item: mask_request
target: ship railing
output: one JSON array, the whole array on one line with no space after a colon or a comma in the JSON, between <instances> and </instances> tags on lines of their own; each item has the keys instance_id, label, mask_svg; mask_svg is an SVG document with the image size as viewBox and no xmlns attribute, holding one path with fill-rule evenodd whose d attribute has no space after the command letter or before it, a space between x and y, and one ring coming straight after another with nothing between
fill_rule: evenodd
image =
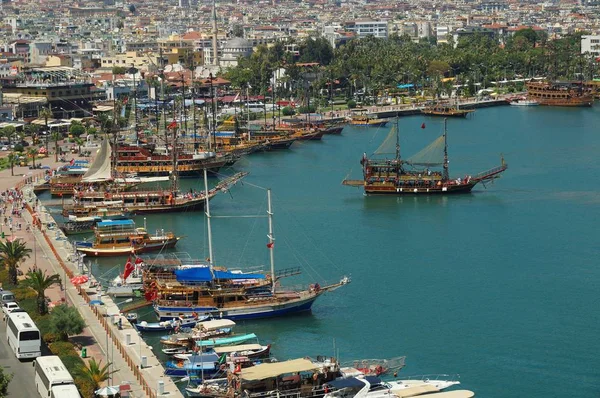
<instances>
[{"instance_id":1,"label":"ship railing","mask_svg":"<svg viewBox=\"0 0 600 398\"><path fill-rule=\"evenodd\" d=\"M270 398L272 397L285 398L317 397L325 395L326 392L322 386L317 386L315 387L305 386L309 388L289 389L283 389L268 391L252 393L247 394L247 398ZM284 388L286 383L297 383L296 381L286 382L285 379L278 384Z\"/></svg>"},{"instance_id":2,"label":"ship railing","mask_svg":"<svg viewBox=\"0 0 600 398\"><path fill-rule=\"evenodd\" d=\"M420 380L425 382L433 380L452 381L459 381L460 377L460 374L421 374L419 375L411 375L402 377L403 380Z\"/></svg>"},{"instance_id":3,"label":"ship railing","mask_svg":"<svg viewBox=\"0 0 600 398\"><path fill-rule=\"evenodd\" d=\"M275 272L275 275L276 279L282 278L290 276L297 275L301 273L301 271L300 267L290 267L290 268L279 270Z\"/></svg>"},{"instance_id":4,"label":"ship railing","mask_svg":"<svg viewBox=\"0 0 600 398\"><path fill-rule=\"evenodd\" d=\"M493 177L507 169L507 164L503 164L503 165L481 172L471 177L474 180L486 180L491 178L495 178L496 177Z\"/></svg>"}]
</instances>

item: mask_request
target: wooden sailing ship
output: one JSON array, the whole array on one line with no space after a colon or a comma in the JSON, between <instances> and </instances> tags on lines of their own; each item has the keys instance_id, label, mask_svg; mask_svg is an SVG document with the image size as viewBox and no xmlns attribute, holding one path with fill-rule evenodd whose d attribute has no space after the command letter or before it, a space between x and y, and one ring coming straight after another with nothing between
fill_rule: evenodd
<instances>
[{"instance_id":1,"label":"wooden sailing ship","mask_svg":"<svg viewBox=\"0 0 600 398\"><path fill-rule=\"evenodd\" d=\"M150 235L145 228L136 228L135 224L133 220L108 220L97 223L94 235L94 242L76 242L75 246L77 250L89 256L118 256L135 254L166 249L174 247L180 238L175 236L172 232L157 231L156 235Z\"/></svg>"},{"instance_id":2,"label":"wooden sailing ship","mask_svg":"<svg viewBox=\"0 0 600 398\"><path fill-rule=\"evenodd\" d=\"M368 114L366 109L353 109L350 118L350 125L358 127L382 127L386 125L388 121L387 119L379 119L377 116Z\"/></svg>"},{"instance_id":3,"label":"wooden sailing ship","mask_svg":"<svg viewBox=\"0 0 600 398\"><path fill-rule=\"evenodd\" d=\"M221 181L211 190L183 192L178 189L178 175L175 171L170 177L171 183L169 188L149 190L121 191L114 189L99 192L92 190L75 190L72 203L63 205L63 216L71 215L84 216L101 213L105 211L118 211L130 214L139 214L173 212L201 209L206 201L220 192L228 189L249 173L243 172L238 173ZM91 167L87 178L99 181L111 179L111 147L104 141L100 152ZM176 170L177 156L174 150L173 157L173 170Z\"/></svg>"},{"instance_id":4,"label":"wooden sailing ship","mask_svg":"<svg viewBox=\"0 0 600 398\"><path fill-rule=\"evenodd\" d=\"M134 173L140 176L166 176L170 175L173 169L172 157L165 153L158 153L142 147L126 145L118 145L117 150L116 163L115 168L117 172L125 174L130 173ZM177 172L179 176L200 176L204 168L213 173L218 172L220 168L232 162L231 156L208 151L204 151L195 153L188 153L178 150L177 161Z\"/></svg>"},{"instance_id":5,"label":"wooden sailing ship","mask_svg":"<svg viewBox=\"0 0 600 398\"><path fill-rule=\"evenodd\" d=\"M146 298L154 302L154 307L160 319L170 319L181 315L185 316L194 313L235 320L242 319L263 318L308 311L316 299L326 292L334 290L350 282L349 278L344 277L340 282L322 287L318 284L311 285L308 289L298 290L283 290L278 286L281 278L301 273L298 267L275 272L273 249L274 241L272 226L272 211L270 199L270 190L267 190L269 227L267 247L270 251L271 269L269 274L259 273L246 273L239 271L232 271L214 266L210 221L210 208L207 200L206 207L208 231L209 258L204 262L184 263L169 271L163 272L159 266L159 273L145 271L144 278ZM146 261L150 270L152 261Z\"/></svg>"},{"instance_id":6,"label":"wooden sailing ship","mask_svg":"<svg viewBox=\"0 0 600 398\"><path fill-rule=\"evenodd\" d=\"M367 157L366 152L360 162L363 169L363 180L344 180L343 185L363 187L366 194L371 195L420 195L464 193L469 193L479 182L484 183L496 179L508 168L503 158L500 166L472 176L468 175L463 178L449 178L446 119L444 125L444 133L431 144L409 159L401 159L398 130L398 120L393 127L385 141L375 153L377 155L385 154L389 145L395 139L395 158ZM439 149L443 149L442 158L438 157Z\"/></svg>"},{"instance_id":7,"label":"wooden sailing ship","mask_svg":"<svg viewBox=\"0 0 600 398\"><path fill-rule=\"evenodd\" d=\"M424 114L428 116L456 117L462 117L464 118L475 110L467 109L460 109L458 105L452 105L449 103L438 102L424 108L420 111Z\"/></svg>"},{"instance_id":8,"label":"wooden sailing ship","mask_svg":"<svg viewBox=\"0 0 600 398\"><path fill-rule=\"evenodd\" d=\"M588 107L593 105L594 99L594 94L592 90L581 82L532 82L526 84L528 99L537 101L540 105L553 106L580 107Z\"/></svg>"}]
</instances>

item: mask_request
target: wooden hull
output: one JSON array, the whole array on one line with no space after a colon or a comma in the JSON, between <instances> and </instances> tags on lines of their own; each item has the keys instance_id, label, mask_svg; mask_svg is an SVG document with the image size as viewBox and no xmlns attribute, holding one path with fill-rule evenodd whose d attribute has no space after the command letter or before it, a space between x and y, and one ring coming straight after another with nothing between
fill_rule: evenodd
<instances>
[{"instance_id":1,"label":"wooden hull","mask_svg":"<svg viewBox=\"0 0 600 398\"><path fill-rule=\"evenodd\" d=\"M99 257L122 256L134 254L139 254L153 251L174 248L180 238L175 238L158 242L147 242L145 244L134 246L130 245L126 245L108 248L93 247L83 247L77 246L77 250L91 257Z\"/></svg>"},{"instance_id":2,"label":"wooden hull","mask_svg":"<svg viewBox=\"0 0 600 398\"><path fill-rule=\"evenodd\" d=\"M332 126L334 127L329 127L324 130L324 134L334 135L338 135L342 133L343 127L344 126Z\"/></svg>"},{"instance_id":3,"label":"wooden hull","mask_svg":"<svg viewBox=\"0 0 600 398\"><path fill-rule=\"evenodd\" d=\"M275 142L271 142L267 143L266 144L265 150L272 150L289 149L291 146L296 140L296 138L292 139L279 140Z\"/></svg>"},{"instance_id":4,"label":"wooden hull","mask_svg":"<svg viewBox=\"0 0 600 398\"><path fill-rule=\"evenodd\" d=\"M370 195L394 195L398 196L405 195L440 195L466 193L470 193L473 188L478 182L473 183L458 184L455 184L437 187L397 187L393 185L388 186L376 185L364 185L365 194Z\"/></svg>"},{"instance_id":5,"label":"wooden hull","mask_svg":"<svg viewBox=\"0 0 600 398\"><path fill-rule=\"evenodd\" d=\"M463 111L457 110L459 111L448 112L432 111L426 110L422 110L422 113L428 116L450 117L457 118L466 118L468 114L469 114L473 111L466 111L468 110Z\"/></svg>"}]
</instances>

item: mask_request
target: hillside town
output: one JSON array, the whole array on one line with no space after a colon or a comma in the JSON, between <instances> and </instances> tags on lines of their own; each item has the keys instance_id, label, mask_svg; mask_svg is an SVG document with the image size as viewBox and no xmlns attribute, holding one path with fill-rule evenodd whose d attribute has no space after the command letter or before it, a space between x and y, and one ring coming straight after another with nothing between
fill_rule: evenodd
<instances>
[{"instance_id":1,"label":"hillside town","mask_svg":"<svg viewBox=\"0 0 600 398\"><path fill-rule=\"evenodd\" d=\"M164 2L66 1L49 0L37 2L19 1L3 2L1 12L4 23L0 29L0 74L3 95L0 99L0 117L4 122L39 119L41 109L48 108L56 120L92 116L94 104L130 96L134 90L137 98L158 96L148 77L162 72L170 86L188 85L193 68L193 79L208 79L236 66L240 57L252 54L258 46L282 43L286 52L298 55L298 42L309 37L326 39L334 49L355 38L407 36L414 41L457 44L460 38L475 34L492 38L501 45L516 32L526 29L545 33L550 41L577 32L598 33L598 10L593 2L551 1L545 2L488 0L469 2L416 1L412 2L346 1L199 2L186 0ZM591 56L600 54L600 36L584 35L581 40L581 52ZM211 79L215 85L225 85L226 81L217 82ZM109 110L96 107L96 111Z\"/></svg>"}]
</instances>

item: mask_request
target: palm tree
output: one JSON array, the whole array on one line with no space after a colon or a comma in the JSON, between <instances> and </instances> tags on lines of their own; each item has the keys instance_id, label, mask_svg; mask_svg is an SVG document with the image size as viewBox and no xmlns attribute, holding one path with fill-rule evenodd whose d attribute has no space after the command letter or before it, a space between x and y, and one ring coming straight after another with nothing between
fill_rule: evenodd
<instances>
[{"instance_id":1,"label":"palm tree","mask_svg":"<svg viewBox=\"0 0 600 398\"><path fill-rule=\"evenodd\" d=\"M95 358L91 358L84 367L79 368L76 372L78 376L84 379L94 386L94 390L99 389L101 383L109 379L110 375L118 371L118 370L109 371L108 369L113 363L109 363L103 366L102 365L102 361L96 362Z\"/></svg>"},{"instance_id":2,"label":"palm tree","mask_svg":"<svg viewBox=\"0 0 600 398\"><path fill-rule=\"evenodd\" d=\"M11 168L11 176L14 176L14 163L15 163L17 159L17 155L13 152L10 152L7 158L8 158L9 163Z\"/></svg>"},{"instance_id":3,"label":"palm tree","mask_svg":"<svg viewBox=\"0 0 600 398\"><path fill-rule=\"evenodd\" d=\"M52 286L61 282L60 274L55 274L47 276L45 271L37 269L27 273L26 278L23 282L23 285L33 289L37 294L37 299L38 311L41 316L48 312L45 296L45 291Z\"/></svg>"},{"instance_id":4,"label":"palm tree","mask_svg":"<svg viewBox=\"0 0 600 398\"><path fill-rule=\"evenodd\" d=\"M14 126L10 125L3 129L3 135L7 137L10 146L11 142L12 144L11 137L13 137L16 132L16 128Z\"/></svg>"},{"instance_id":5,"label":"palm tree","mask_svg":"<svg viewBox=\"0 0 600 398\"><path fill-rule=\"evenodd\" d=\"M62 138L62 134L58 132L54 132L53 134L52 132L52 138L54 142L55 146L54 150L55 154L55 162L58 162L58 151L59 153L58 144L59 140Z\"/></svg>"},{"instance_id":6,"label":"palm tree","mask_svg":"<svg viewBox=\"0 0 600 398\"><path fill-rule=\"evenodd\" d=\"M36 157L38 154L38 149L36 148L31 148L27 151L28 155L32 157L32 162L34 170L36 166L35 161Z\"/></svg>"},{"instance_id":7,"label":"palm tree","mask_svg":"<svg viewBox=\"0 0 600 398\"><path fill-rule=\"evenodd\" d=\"M31 249L25 246L25 242L20 239L18 239L11 241L8 240L4 241L0 241L0 264L8 268L9 278L10 282L15 286L17 283L17 273L18 265L26 259L30 257Z\"/></svg>"},{"instance_id":8,"label":"palm tree","mask_svg":"<svg viewBox=\"0 0 600 398\"><path fill-rule=\"evenodd\" d=\"M41 108L43 109L39 112L39 116L43 118L45 123L45 127L46 145L46 150L48 150L48 145L50 132L48 128L48 119L53 117L53 114L51 110L47 108ZM58 161L56 152L55 155L55 161Z\"/></svg>"}]
</instances>

